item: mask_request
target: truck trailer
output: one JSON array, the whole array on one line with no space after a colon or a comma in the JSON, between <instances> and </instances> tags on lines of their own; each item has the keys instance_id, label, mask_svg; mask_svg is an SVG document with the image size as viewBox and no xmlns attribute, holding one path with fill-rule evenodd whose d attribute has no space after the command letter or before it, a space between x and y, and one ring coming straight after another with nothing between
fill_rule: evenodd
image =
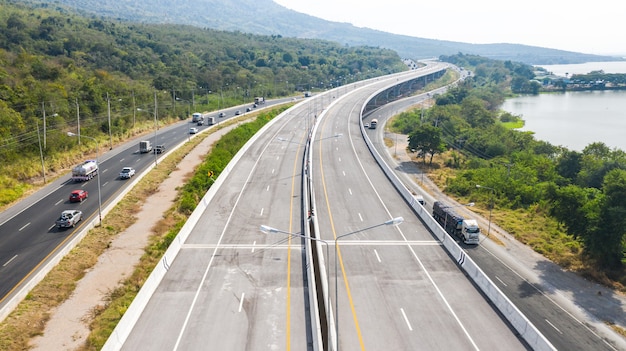
<instances>
[{"instance_id":1,"label":"truck trailer","mask_svg":"<svg viewBox=\"0 0 626 351\"><path fill-rule=\"evenodd\" d=\"M76 182L87 181L91 179L97 175L98 171L98 165L96 160L87 160L81 164L76 166L72 170L72 180Z\"/></svg>"},{"instance_id":2,"label":"truck trailer","mask_svg":"<svg viewBox=\"0 0 626 351\"><path fill-rule=\"evenodd\" d=\"M433 205L433 217L442 227L446 232L452 236L455 236L459 238L466 244L478 244L480 239L480 229L476 220L474 219L465 218L454 211L453 207L446 204L440 201L436 201Z\"/></svg>"},{"instance_id":3,"label":"truck trailer","mask_svg":"<svg viewBox=\"0 0 626 351\"><path fill-rule=\"evenodd\" d=\"M140 153L148 153L152 151L152 146L150 142L151 141L143 140L145 141L140 141L139 146Z\"/></svg>"}]
</instances>

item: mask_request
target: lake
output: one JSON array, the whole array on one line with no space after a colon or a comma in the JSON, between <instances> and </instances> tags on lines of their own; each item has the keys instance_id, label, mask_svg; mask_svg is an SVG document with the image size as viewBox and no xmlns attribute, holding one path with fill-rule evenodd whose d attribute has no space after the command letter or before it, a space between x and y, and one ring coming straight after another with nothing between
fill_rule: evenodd
<instances>
[{"instance_id":1,"label":"lake","mask_svg":"<svg viewBox=\"0 0 626 351\"><path fill-rule=\"evenodd\" d=\"M591 62L579 64L548 65L537 65L556 75L565 77L566 73L570 75L575 74L586 74L592 71L597 71L602 70L606 73L626 73L626 61L609 61L607 62Z\"/></svg>"},{"instance_id":2,"label":"lake","mask_svg":"<svg viewBox=\"0 0 626 351\"><path fill-rule=\"evenodd\" d=\"M523 96L507 99L501 108L515 115L519 115L525 120L525 126L520 130L533 131L536 139L547 141L554 145L560 145L572 150L580 151L589 144L595 142L602 142L611 148L617 148L626 151L626 91L585 91L543 94L528 96ZM561 75L579 73L584 74L596 70L603 70L607 73L626 73L626 62L595 62L582 64L564 65L549 65L541 66L556 74Z\"/></svg>"},{"instance_id":3,"label":"lake","mask_svg":"<svg viewBox=\"0 0 626 351\"><path fill-rule=\"evenodd\" d=\"M532 96L522 96L509 99L503 104L502 109L515 115L519 115L525 120L525 126L520 130L533 131L536 139L547 141L554 145L560 145L572 150L580 151L589 144L595 142L602 142L611 148L626 150L626 91L586 91L544 94Z\"/></svg>"}]
</instances>

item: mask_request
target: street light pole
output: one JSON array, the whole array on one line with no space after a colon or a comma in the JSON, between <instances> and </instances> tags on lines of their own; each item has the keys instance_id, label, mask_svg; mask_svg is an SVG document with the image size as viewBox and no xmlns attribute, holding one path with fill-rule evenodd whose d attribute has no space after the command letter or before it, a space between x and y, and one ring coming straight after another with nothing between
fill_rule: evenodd
<instances>
[{"instance_id":1,"label":"street light pole","mask_svg":"<svg viewBox=\"0 0 626 351\"><path fill-rule=\"evenodd\" d=\"M309 240L320 242L324 244L326 249L326 256L328 259L330 258L329 253L329 244L327 241L320 239L300 234L296 233L293 233L281 230L265 225L260 225L260 231L266 234L275 233L279 233L303 238ZM329 295L327 290L326 293L326 300L325 305L327 317L329 315L330 309L330 300ZM326 286L328 290L329 284L329 276L328 265L324 265L326 266ZM335 341L339 337L335 334ZM329 345L332 343L328 340Z\"/></svg>"},{"instance_id":2,"label":"street light pole","mask_svg":"<svg viewBox=\"0 0 626 351\"><path fill-rule=\"evenodd\" d=\"M96 145L96 163L98 167L97 175L98 193L98 203L99 221L99 225L102 225L102 221L101 200L101 187L100 174L99 153L99 145L97 139L92 137L81 135L83 136L79 136L80 137L87 138L95 141ZM78 136L78 135L74 133L70 132L67 132L67 135L71 137Z\"/></svg>"},{"instance_id":3,"label":"street light pole","mask_svg":"<svg viewBox=\"0 0 626 351\"><path fill-rule=\"evenodd\" d=\"M157 142L157 132L158 128L157 117L157 99L156 90L154 93L154 122L155 126L154 137L154 142L156 148ZM158 155L156 151L157 150L154 150L155 160L155 167L159 166L158 165Z\"/></svg>"},{"instance_id":4,"label":"street light pole","mask_svg":"<svg viewBox=\"0 0 626 351\"><path fill-rule=\"evenodd\" d=\"M338 242L341 238L381 226L390 225L398 225L404 221L403 217L397 217L382 223L364 228L348 233L337 236L334 240L335 252L335 312L334 316L335 330L335 351L339 350L338 302L338 269L339 263L338 256L339 252L338 247ZM266 233L282 233L324 243L326 246L326 254L329 258L328 246L328 242L324 240L295 233L288 232L264 225L260 225L261 232ZM329 294L327 294L327 310L329 307ZM328 266L326 267L327 273L327 286L328 284Z\"/></svg>"},{"instance_id":5,"label":"street light pole","mask_svg":"<svg viewBox=\"0 0 626 351\"><path fill-rule=\"evenodd\" d=\"M374 228L387 225L398 225L404 221L403 217L397 217L382 223L337 236L336 236L334 241L335 251L335 320L336 346L335 351L339 351L339 327L338 294L338 276L339 256L338 243L339 239Z\"/></svg>"},{"instance_id":6,"label":"street light pole","mask_svg":"<svg viewBox=\"0 0 626 351\"><path fill-rule=\"evenodd\" d=\"M487 236L489 237L490 233L490 229L492 214L493 204L493 200L495 189L490 187L484 186L477 184L476 183L476 188L482 188L489 189L491 192L490 196L489 213L489 220Z\"/></svg>"}]
</instances>

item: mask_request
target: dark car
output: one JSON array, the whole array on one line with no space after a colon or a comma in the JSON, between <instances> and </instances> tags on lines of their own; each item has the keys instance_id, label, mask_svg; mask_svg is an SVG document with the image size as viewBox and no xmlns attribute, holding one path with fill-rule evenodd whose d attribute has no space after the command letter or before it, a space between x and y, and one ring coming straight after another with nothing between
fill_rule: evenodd
<instances>
[{"instance_id":1,"label":"dark car","mask_svg":"<svg viewBox=\"0 0 626 351\"><path fill-rule=\"evenodd\" d=\"M218 116L221 117L225 117L225 113L224 112L220 112Z\"/></svg>"},{"instance_id":2,"label":"dark car","mask_svg":"<svg viewBox=\"0 0 626 351\"><path fill-rule=\"evenodd\" d=\"M76 190L72 191L69 197L69 201L72 202L81 202L84 200L88 197L88 192L84 190Z\"/></svg>"},{"instance_id":3,"label":"dark car","mask_svg":"<svg viewBox=\"0 0 626 351\"><path fill-rule=\"evenodd\" d=\"M197 124L198 126L202 126L203 125L203 121L198 121Z\"/></svg>"},{"instance_id":4,"label":"dark car","mask_svg":"<svg viewBox=\"0 0 626 351\"><path fill-rule=\"evenodd\" d=\"M238 109L235 113L235 115L240 115L241 113L240 109L239 111Z\"/></svg>"},{"instance_id":5,"label":"dark car","mask_svg":"<svg viewBox=\"0 0 626 351\"><path fill-rule=\"evenodd\" d=\"M159 154L163 153L165 150L165 146L163 145L156 145L154 149L153 148L154 152L154 153Z\"/></svg>"},{"instance_id":6,"label":"dark car","mask_svg":"<svg viewBox=\"0 0 626 351\"><path fill-rule=\"evenodd\" d=\"M248 107L247 109L246 107L246 112L251 112L252 110L252 108Z\"/></svg>"}]
</instances>

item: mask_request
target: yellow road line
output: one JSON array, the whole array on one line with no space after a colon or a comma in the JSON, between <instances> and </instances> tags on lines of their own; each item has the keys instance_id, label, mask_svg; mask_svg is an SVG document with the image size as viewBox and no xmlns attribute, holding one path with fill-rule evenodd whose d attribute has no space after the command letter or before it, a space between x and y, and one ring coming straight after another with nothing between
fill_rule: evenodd
<instances>
[{"instance_id":1,"label":"yellow road line","mask_svg":"<svg viewBox=\"0 0 626 351\"><path fill-rule=\"evenodd\" d=\"M288 240L287 263L287 281L286 314L286 350L289 351L291 348L291 281L291 249L292 237L290 234ZM295 182L297 173L298 157L294 157L294 162L292 179L291 192L290 211L288 231L292 233L293 220L294 202L296 197L294 196L295 190ZM300 154L301 145L306 133L303 133L296 152L296 156Z\"/></svg>"},{"instance_id":2,"label":"yellow road line","mask_svg":"<svg viewBox=\"0 0 626 351\"><path fill-rule=\"evenodd\" d=\"M340 266L349 302L351 309L356 330L361 350L365 350L365 346L363 340L362 335L353 301L342 258L340 249L336 242L335 243L336 253L336 265L338 260ZM337 236L328 195L323 169L322 150L322 143L318 143L320 152L319 151L320 158L319 162L322 181L322 186L326 202L331 229L335 242L337 238ZM338 311L335 311L337 321L339 320ZM324 125L328 120L329 119L324 119ZM335 336L339 339L339 335ZM334 297L337 299L338 296ZM336 305L338 305L337 300Z\"/></svg>"}]
</instances>

